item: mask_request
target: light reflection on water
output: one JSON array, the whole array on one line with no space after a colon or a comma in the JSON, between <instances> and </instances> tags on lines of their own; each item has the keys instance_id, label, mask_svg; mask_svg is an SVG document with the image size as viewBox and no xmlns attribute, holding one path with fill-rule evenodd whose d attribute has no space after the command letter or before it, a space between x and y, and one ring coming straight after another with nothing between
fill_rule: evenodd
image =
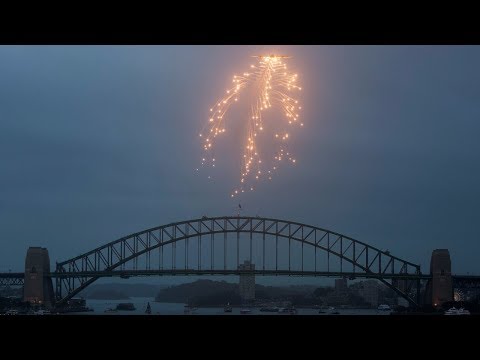
<instances>
[{"instance_id":1,"label":"light reflection on water","mask_svg":"<svg viewBox=\"0 0 480 360\"><path fill-rule=\"evenodd\" d=\"M80 314L91 315L144 315L149 302L151 307L151 315L184 315L184 303L163 303L155 302L154 298L135 298L133 297L127 300L100 300L86 299L87 306L93 309L93 312L86 312ZM259 315L266 315L287 316L288 314L277 313L273 312L262 312L257 308L250 308L251 314L240 314L241 307L233 307L232 313L225 313L223 307L210 307L208 308L199 308L192 313L192 315L242 315L246 316ZM387 315L390 313L380 312L375 309L336 309L340 315ZM111 313L105 313L105 309L114 308L120 303L133 303L136 309L133 311L119 311ZM325 313L319 314L318 309L309 309L297 308L297 315L324 315L328 316L331 314Z\"/></svg>"}]
</instances>

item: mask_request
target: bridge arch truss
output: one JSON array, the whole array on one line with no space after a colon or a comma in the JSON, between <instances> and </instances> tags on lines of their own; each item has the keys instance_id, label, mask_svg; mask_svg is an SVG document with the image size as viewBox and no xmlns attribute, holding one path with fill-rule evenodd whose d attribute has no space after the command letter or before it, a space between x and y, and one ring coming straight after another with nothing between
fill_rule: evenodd
<instances>
[{"instance_id":1,"label":"bridge arch truss","mask_svg":"<svg viewBox=\"0 0 480 360\"><path fill-rule=\"evenodd\" d=\"M332 231L296 222L267 218L239 216L233 217L229 216L197 219L168 224L145 230L123 237L78 256L56 264L56 270L52 275L56 280L56 300L58 304L64 303L101 277L122 276L120 277L159 275L240 275L246 271L238 269L241 262L246 259L255 264L255 270L248 271L249 274L262 275L321 276L377 279L414 305L419 303L421 271L420 266L399 258L365 243Z\"/></svg>"}]
</instances>

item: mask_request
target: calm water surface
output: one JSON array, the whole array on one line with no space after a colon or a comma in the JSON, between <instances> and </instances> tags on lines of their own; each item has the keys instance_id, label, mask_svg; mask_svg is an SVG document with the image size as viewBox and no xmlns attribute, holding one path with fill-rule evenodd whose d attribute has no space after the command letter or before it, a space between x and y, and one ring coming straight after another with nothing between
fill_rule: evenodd
<instances>
[{"instance_id":1,"label":"calm water surface","mask_svg":"<svg viewBox=\"0 0 480 360\"><path fill-rule=\"evenodd\" d=\"M134 297L127 300L100 300L86 299L87 306L93 309L93 312L80 313L82 314L105 315L144 315L148 303L150 303L152 315L184 315L184 303L163 303L155 302L154 298ZM241 307L233 307L232 313L225 313L223 307L210 307L208 308L199 308L194 311L192 315L241 315L245 316L260 315L288 316L288 314L265 312L260 312L259 308L250 308L251 313L247 314L240 314ZM340 315L387 315L390 313L380 312L374 309L336 309ZM105 309L114 308L120 303L134 303L136 310L132 311L119 311L112 313L105 313ZM327 313L319 314L317 309L303 309L297 309L297 315L307 315L330 316Z\"/></svg>"}]
</instances>

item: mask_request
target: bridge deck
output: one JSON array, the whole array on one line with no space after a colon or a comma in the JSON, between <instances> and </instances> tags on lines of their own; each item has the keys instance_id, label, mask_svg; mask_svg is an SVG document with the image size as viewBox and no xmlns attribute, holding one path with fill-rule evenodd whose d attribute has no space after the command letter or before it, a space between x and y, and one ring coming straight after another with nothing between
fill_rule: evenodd
<instances>
[{"instance_id":1,"label":"bridge deck","mask_svg":"<svg viewBox=\"0 0 480 360\"><path fill-rule=\"evenodd\" d=\"M430 279L431 275L415 274L385 274L381 275L374 273L341 272L315 271L275 270L263 270L245 271L232 269L228 270L212 269L214 270L200 269L167 269L161 270L129 270L107 271L95 271L50 273L50 276L57 278L82 277L112 277L157 276L172 276L195 275L244 275L267 276L293 276L316 277L332 277L339 278L343 277L354 278L380 278L378 277L393 279Z\"/></svg>"},{"instance_id":2,"label":"bridge deck","mask_svg":"<svg viewBox=\"0 0 480 360\"><path fill-rule=\"evenodd\" d=\"M134 276L157 276L168 275L172 276L193 275L231 275L252 274L262 276L273 276L282 275L301 276L324 277L344 277L367 278L374 278L379 275L374 274L370 274L347 272L323 272L276 270L258 270L248 272L236 270L207 270L185 269L170 269L166 270L143 270L99 272L72 272L59 273L53 272L46 275L53 278L61 277L101 276L110 277L119 276L117 277ZM419 279L426 280L431 279L431 274L409 275L393 274L389 278L406 279ZM452 275L452 280L465 281L480 281L480 275L459 275ZM9 272L7 273L0 273L0 278L7 279L23 279L26 274L18 272Z\"/></svg>"},{"instance_id":3,"label":"bridge deck","mask_svg":"<svg viewBox=\"0 0 480 360\"><path fill-rule=\"evenodd\" d=\"M0 278L9 279L23 279L24 277L24 273L16 272L10 272L6 273L0 273Z\"/></svg>"}]
</instances>

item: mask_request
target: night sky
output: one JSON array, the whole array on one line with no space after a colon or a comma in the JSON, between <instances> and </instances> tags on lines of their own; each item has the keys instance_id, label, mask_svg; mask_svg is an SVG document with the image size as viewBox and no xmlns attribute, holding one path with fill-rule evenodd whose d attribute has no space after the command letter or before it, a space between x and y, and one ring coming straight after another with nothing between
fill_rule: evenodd
<instances>
[{"instance_id":1,"label":"night sky","mask_svg":"<svg viewBox=\"0 0 480 360\"><path fill-rule=\"evenodd\" d=\"M0 271L23 271L26 250L30 246L48 247L52 263L67 259L125 235L154 226L204 216L235 215L240 200L244 215L257 215L301 222L345 234L418 264L427 273L432 249L448 248L451 252L453 273L479 273L480 238L478 232L480 197L480 46L0 46ZM202 144L197 135L208 118L208 110L231 83L232 75L247 70L252 61L251 55L279 53L293 56L287 64L297 72L303 89L301 95L303 128L295 130L290 144L297 158L296 166L284 166L271 182L259 184L257 190L238 199L231 199L229 193L238 180L238 171L233 158L241 152L231 148L218 155L222 164L211 181L204 172L196 172L202 156Z\"/></svg>"}]
</instances>

